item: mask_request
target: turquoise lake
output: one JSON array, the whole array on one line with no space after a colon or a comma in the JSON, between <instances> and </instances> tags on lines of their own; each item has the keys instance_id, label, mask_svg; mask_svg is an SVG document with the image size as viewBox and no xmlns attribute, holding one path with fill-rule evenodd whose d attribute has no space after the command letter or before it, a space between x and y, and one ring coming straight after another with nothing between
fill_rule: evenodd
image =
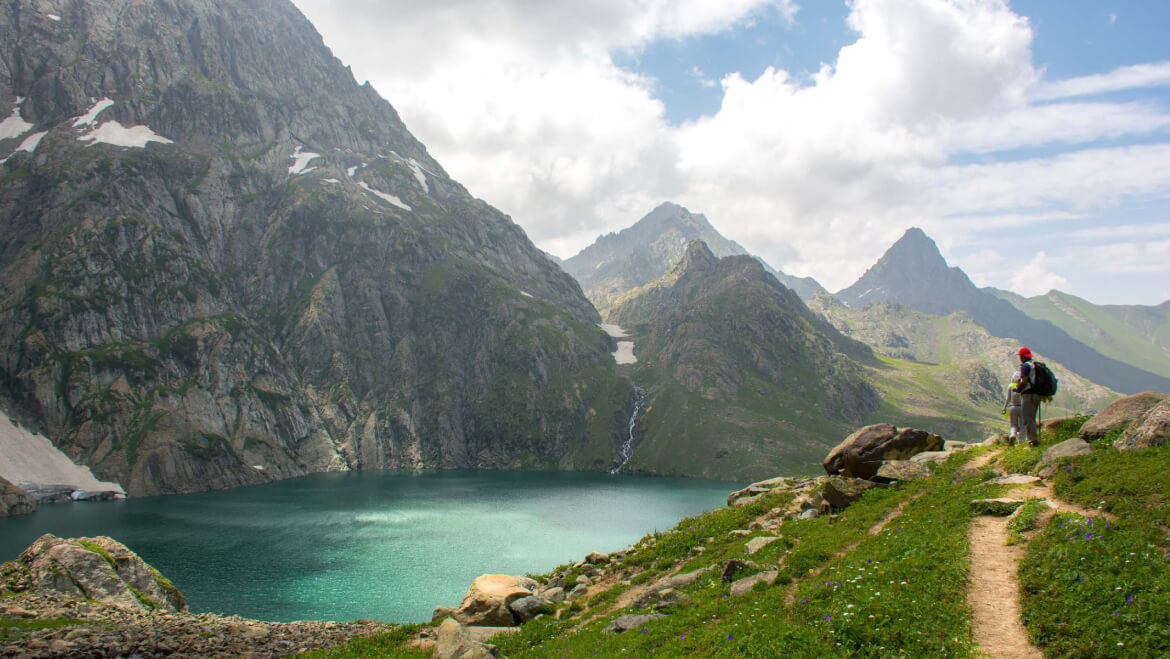
<instances>
[{"instance_id":1,"label":"turquoise lake","mask_svg":"<svg viewBox=\"0 0 1170 659\"><path fill-rule=\"evenodd\" d=\"M396 622L429 621L435 605L457 605L474 578L482 573L543 573L561 564L578 561L589 551L619 551L651 531L671 529L682 518L724 506L727 494L741 486L725 482L569 472L356 472L318 475L230 491L109 502L44 505L31 515L0 519L0 561L13 559L43 532L68 537L107 535L121 541L172 580L186 597L191 611L231 614L272 621L311 619L343 621L364 618Z\"/></svg>"}]
</instances>

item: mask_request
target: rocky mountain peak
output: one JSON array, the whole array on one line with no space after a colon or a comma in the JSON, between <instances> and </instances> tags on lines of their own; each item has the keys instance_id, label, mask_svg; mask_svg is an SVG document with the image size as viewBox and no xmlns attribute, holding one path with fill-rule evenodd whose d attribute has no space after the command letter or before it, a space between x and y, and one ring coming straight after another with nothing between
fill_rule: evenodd
<instances>
[{"instance_id":1,"label":"rocky mountain peak","mask_svg":"<svg viewBox=\"0 0 1170 659\"><path fill-rule=\"evenodd\" d=\"M682 258L672 271L679 273L691 272L706 269L717 264L719 260L704 241L696 239L690 241Z\"/></svg>"}]
</instances>

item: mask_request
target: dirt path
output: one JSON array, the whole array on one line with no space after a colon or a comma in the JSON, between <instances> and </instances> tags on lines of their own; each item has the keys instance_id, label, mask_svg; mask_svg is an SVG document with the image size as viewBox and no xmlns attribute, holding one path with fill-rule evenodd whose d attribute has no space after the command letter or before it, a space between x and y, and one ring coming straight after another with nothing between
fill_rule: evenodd
<instances>
[{"instance_id":1,"label":"dirt path","mask_svg":"<svg viewBox=\"0 0 1170 659\"><path fill-rule=\"evenodd\" d=\"M1022 621L1019 601L1018 566L1025 550L1023 544L1007 546L1007 517L980 516L973 521L969 534L971 554L969 603L972 609L972 628L974 640L990 657L1040 659L1043 655L1030 643Z\"/></svg>"}]
</instances>

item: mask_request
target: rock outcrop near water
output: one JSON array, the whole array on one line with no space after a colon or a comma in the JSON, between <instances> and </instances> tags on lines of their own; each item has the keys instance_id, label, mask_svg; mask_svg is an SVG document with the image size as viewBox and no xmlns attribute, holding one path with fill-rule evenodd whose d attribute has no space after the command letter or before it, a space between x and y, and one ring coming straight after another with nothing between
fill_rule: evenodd
<instances>
[{"instance_id":1,"label":"rock outcrop near water","mask_svg":"<svg viewBox=\"0 0 1170 659\"><path fill-rule=\"evenodd\" d=\"M362 468L603 468L611 463L630 387L612 376L611 341L595 326L599 318L575 282L533 246L519 227L451 179L371 86L358 84L301 14L287 0L39 1L0 6L0 116L8 117L0 152L0 403L23 424L46 434L72 458L135 495L177 493L254 484L320 471Z\"/></svg>"},{"instance_id":2,"label":"rock outcrop near water","mask_svg":"<svg viewBox=\"0 0 1170 659\"><path fill-rule=\"evenodd\" d=\"M0 477L0 517L5 517L13 515L29 514L35 511L37 506L35 498L25 491Z\"/></svg>"}]
</instances>

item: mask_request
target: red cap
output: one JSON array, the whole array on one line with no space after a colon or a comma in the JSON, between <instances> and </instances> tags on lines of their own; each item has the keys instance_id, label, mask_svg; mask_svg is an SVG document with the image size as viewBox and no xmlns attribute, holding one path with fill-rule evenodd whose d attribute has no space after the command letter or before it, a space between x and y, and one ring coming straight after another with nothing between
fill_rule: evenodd
<instances>
[{"instance_id":1,"label":"red cap","mask_svg":"<svg viewBox=\"0 0 1170 659\"><path fill-rule=\"evenodd\" d=\"M1019 350L1019 356L1026 358L1031 358L1032 354L1029 348L1024 347Z\"/></svg>"}]
</instances>

